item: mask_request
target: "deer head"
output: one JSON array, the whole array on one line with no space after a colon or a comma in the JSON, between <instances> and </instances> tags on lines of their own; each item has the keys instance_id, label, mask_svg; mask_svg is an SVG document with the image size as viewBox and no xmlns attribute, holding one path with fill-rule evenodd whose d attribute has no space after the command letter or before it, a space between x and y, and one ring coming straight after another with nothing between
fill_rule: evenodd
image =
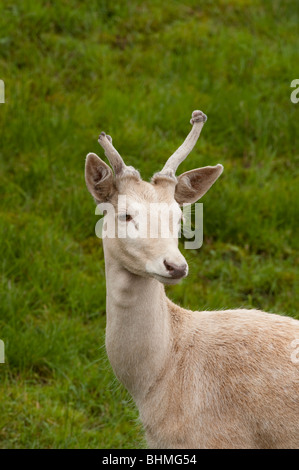
<instances>
[{"instance_id":1,"label":"deer head","mask_svg":"<svg viewBox=\"0 0 299 470\"><path fill-rule=\"evenodd\" d=\"M85 175L87 187L97 204L102 203L109 203L113 210L107 211L105 216L107 224L111 224L117 228L114 235L105 239L105 250L109 249L109 254L117 259L125 269L136 275L155 278L165 284L175 284L188 273L188 266L178 247L178 229L182 216L181 205L193 203L200 199L209 189L223 171L223 165L209 166L191 170L176 177L175 173L179 165L187 156L193 148L207 119L206 115L199 111L193 111L191 121L192 129L183 143L167 161L162 170L154 175L150 182L143 181L138 171L132 167L125 164L122 158L113 146L111 137L102 132L98 140L103 149L111 165L112 169L94 153L89 153L86 158ZM167 238L157 227L163 225L168 224ZM150 236L154 233L155 237Z\"/></svg>"}]
</instances>

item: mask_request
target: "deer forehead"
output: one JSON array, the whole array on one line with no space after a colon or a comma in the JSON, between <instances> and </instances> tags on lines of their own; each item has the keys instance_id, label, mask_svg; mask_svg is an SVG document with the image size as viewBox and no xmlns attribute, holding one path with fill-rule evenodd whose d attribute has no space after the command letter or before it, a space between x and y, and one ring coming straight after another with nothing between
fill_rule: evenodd
<instances>
[{"instance_id":1,"label":"deer forehead","mask_svg":"<svg viewBox=\"0 0 299 470\"><path fill-rule=\"evenodd\" d=\"M163 187L141 180L136 180L132 178L122 178L118 185L118 196L124 196L132 204L137 203L147 205L153 203L164 203L171 204L175 202L174 195L174 190L170 187Z\"/></svg>"},{"instance_id":2,"label":"deer forehead","mask_svg":"<svg viewBox=\"0 0 299 470\"><path fill-rule=\"evenodd\" d=\"M165 224L168 220L172 225L175 221L178 222L181 218L182 212L178 204L170 193L169 191L164 191L157 185L141 181L132 181L124 186L123 194L118 193L117 210L118 214L128 213L137 221L147 223L149 222L155 224L160 220L164 220Z\"/></svg>"}]
</instances>

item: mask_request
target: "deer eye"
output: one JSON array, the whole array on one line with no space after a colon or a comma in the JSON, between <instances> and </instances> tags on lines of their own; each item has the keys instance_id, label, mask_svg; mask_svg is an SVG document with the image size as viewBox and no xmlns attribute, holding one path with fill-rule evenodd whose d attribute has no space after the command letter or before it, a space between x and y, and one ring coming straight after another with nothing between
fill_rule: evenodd
<instances>
[{"instance_id":1,"label":"deer eye","mask_svg":"<svg viewBox=\"0 0 299 470\"><path fill-rule=\"evenodd\" d=\"M132 220L132 216L130 214L126 213L122 214L120 214L118 218L119 218L120 221L128 222Z\"/></svg>"}]
</instances>

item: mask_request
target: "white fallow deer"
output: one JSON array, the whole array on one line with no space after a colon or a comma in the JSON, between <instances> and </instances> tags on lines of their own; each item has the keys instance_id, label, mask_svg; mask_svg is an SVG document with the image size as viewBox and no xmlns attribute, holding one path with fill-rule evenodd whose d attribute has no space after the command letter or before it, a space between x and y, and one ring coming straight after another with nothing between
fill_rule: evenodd
<instances>
[{"instance_id":1,"label":"white fallow deer","mask_svg":"<svg viewBox=\"0 0 299 470\"><path fill-rule=\"evenodd\" d=\"M94 153L87 154L85 175L88 189L97 203L109 202L115 210L104 217L108 222L117 222L118 230L131 226L132 236L107 236L103 240L106 271L107 303L106 350L114 372L130 393L137 404L149 448L299 448L299 321L287 317L255 310L191 311L174 304L165 294L164 284L174 284L187 275L188 266L178 247L178 235L173 232L169 238L138 237L138 232L142 219L152 203L166 203L178 207L172 214L179 220L183 203L193 203L203 196L224 170L221 164L187 171L176 178L176 169L194 147L206 119L202 112L194 111L191 118L192 129L184 142L169 159L162 170L154 175L151 182L145 182L134 168L126 166L122 158L113 146L111 137L102 132L99 141L114 171ZM125 196L126 204L119 203L118 195Z\"/></svg>"}]
</instances>

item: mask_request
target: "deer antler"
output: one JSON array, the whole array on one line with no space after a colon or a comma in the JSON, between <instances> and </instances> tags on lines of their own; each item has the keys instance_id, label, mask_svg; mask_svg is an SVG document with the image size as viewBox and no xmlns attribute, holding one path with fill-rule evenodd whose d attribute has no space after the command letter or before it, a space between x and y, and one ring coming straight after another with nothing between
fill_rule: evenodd
<instances>
[{"instance_id":1,"label":"deer antler","mask_svg":"<svg viewBox=\"0 0 299 470\"><path fill-rule=\"evenodd\" d=\"M202 111L196 110L192 112L192 117L190 121L193 127L183 143L167 161L163 168L160 172L155 175L155 177L163 176L170 177L175 179L175 173L178 167L193 149L198 139L204 124L208 118Z\"/></svg>"},{"instance_id":2,"label":"deer antler","mask_svg":"<svg viewBox=\"0 0 299 470\"><path fill-rule=\"evenodd\" d=\"M116 175L122 172L126 167L126 166L122 158L118 152L114 147L112 144L112 140L111 136L105 134L105 131L100 133L98 141L104 150L105 154L109 161Z\"/></svg>"},{"instance_id":3,"label":"deer antler","mask_svg":"<svg viewBox=\"0 0 299 470\"><path fill-rule=\"evenodd\" d=\"M113 169L116 176L120 176L131 175L140 178L139 172L132 167L125 164L124 161L118 152L114 147L112 143L112 139L110 135L106 135L104 131L100 133L98 141L101 146L104 150L105 154L109 161Z\"/></svg>"}]
</instances>

